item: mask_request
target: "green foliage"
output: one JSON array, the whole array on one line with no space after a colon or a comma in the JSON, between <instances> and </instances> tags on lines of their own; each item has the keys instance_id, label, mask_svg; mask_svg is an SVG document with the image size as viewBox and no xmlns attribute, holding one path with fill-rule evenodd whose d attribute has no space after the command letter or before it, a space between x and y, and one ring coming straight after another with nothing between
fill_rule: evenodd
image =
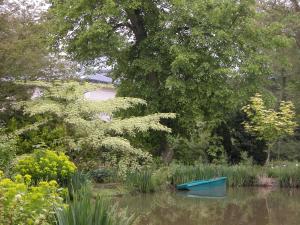
<instances>
[{"instance_id":1,"label":"green foliage","mask_svg":"<svg viewBox=\"0 0 300 225\"><path fill-rule=\"evenodd\" d=\"M267 172L268 176L277 179L281 187L298 188L300 187L300 168L298 163L290 163L290 165L285 164L283 165L272 167L269 168ZM296 166L294 165L297 164Z\"/></svg>"},{"instance_id":2,"label":"green foliage","mask_svg":"<svg viewBox=\"0 0 300 225\"><path fill-rule=\"evenodd\" d=\"M33 154L28 156L24 156L23 158L19 159L15 167L15 171L23 175L27 174L31 176L33 181L37 182L41 180L57 180L61 184L66 184L70 180L71 176L76 170L76 166L69 159L65 154L61 152L57 153L53 151L49 150L35 150Z\"/></svg>"},{"instance_id":3,"label":"green foliage","mask_svg":"<svg viewBox=\"0 0 300 225\"><path fill-rule=\"evenodd\" d=\"M284 136L293 135L297 124L294 122L295 118L295 114L294 107L292 102L286 102L282 101L280 105L279 111L277 112L271 109L266 109L266 108L260 94L257 93L254 97L251 97L249 105L243 107L244 112L246 113L250 120L250 122L245 122L244 124L247 131L251 133L255 134L260 138L266 141L271 143L275 141Z\"/></svg>"},{"instance_id":4,"label":"green foliage","mask_svg":"<svg viewBox=\"0 0 300 225\"><path fill-rule=\"evenodd\" d=\"M126 185L128 189L132 192L148 193L153 192L154 192L156 188L153 178L152 180L152 175L153 171L148 169L149 170L145 169L144 170L130 173L126 176Z\"/></svg>"},{"instance_id":5,"label":"green foliage","mask_svg":"<svg viewBox=\"0 0 300 225\"><path fill-rule=\"evenodd\" d=\"M289 102L282 101L280 104L279 110L277 113L275 110L266 108L263 100L260 94L257 93L254 97L251 97L249 105L243 107L243 111L248 115L249 121L244 122L245 129L250 133L254 134L259 138L266 141L268 145L268 154L267 163L270 156L270 151L273 144L281 138L294 134L294 131L297 125L295 121L295 115L294 106L292 102L288 101Z\"/></svg>"},{"instance_id":6,"label":"green foliage","mask_svg":"<svg viewBox=\"0 0 300 225\"><path fill-rule=\"evenodd\" d=\"M88 188L91 183L91 180L89 175L81 171L76 171L76 172L72 174L67 184L68 191L70 199L73 199L75 195L81 191L81 190L86 188L87 186Z\"/></svg>"},{"instance_id":7,"label":"green foliage","mask_svg":"<svg viewBox=\"0 0 300 225\"><path fill-rule=\"evenodd\" d=\"M29 78L36 77L40 77L44 71L42 69L46 68L50 64L49 61L50 57L46 57L48 53L47 48L46 38L43 34L47 33L47 29L42 22L38 23L37 22L36 14L34 18L32 10L28 10L24 4L22 9L22 4L15 4L9 1L5 1L4 3L0 3L2 7L0 18L0 29L2 34L0 40L1 59L0 66L0 78L7 77ZM28 6L30 9L30 4Z\"/></svg>"},{"instance_id":8,"label":"green foliage","mask_svg":"<svg viewBox=\"0 0 300 225\"><path fill-rule=\"evenodd\" d=\"M6 173L11 166L11 164L15 156L16 152L16 140L14 136L12 135L6 134L2 128L0 126L0 170L2 170Z\"/></svg>"},{"instance_id":9,"label":"green foliage","mask_svg":"<svg viewBox=\"0 0 300 225\"><path fill-rule=\"evenodd\" d=\"M45 181L39 182L37 186L30 186L31 180L31 175L20 176L22 175L17 175L14 180L4 178L1 172L0 183L0 224L12 225L19 224L26 224L30 225L39 224L48 225L52 224L55 219L54 215L54 211L55 207L62 207L63 203L63 199L60 197L60 193L57 182L52 180L48 182Z\"/></svg>"},{"instance_id":10,"label":"green foliage","mask_svg":"<svg viewBox=\"0 0 300 225\"><path fill-rule=\"evenodd\" d=\"M67 150L66 149L66 141L64 138L66 135L66 130L64 126L53 122L53 123L46 126L41 127L41 129L37 130L31 130L18 136L16 146L17 144L17 155L31 153L34 149L45 148L55 149L63 151Z\"/></svg>"},{"instance_id":11,"label":"green foliage","mask_svg":"<svg viewBox=\"0 0 300 225\"><path fill-rule=\"evenodd\" d=\"M55 32L55 43L64 42L67 51L77 59L84 61L92 61L102 56L108 57L108 64L114 65L111 74L114 78L120 78L120 85L118 89L118 96L130 96L144 99L150 104L146 112L174 112L178 115L176 120L167 123L175 133L190 138L198 121L207 121L216 126L229 119L232 114L240 109L251 95L263 87L269 71L265 52L265 48L272 49L273 45L283 41L281 35L275 27L265 26L258 21L256 6L256 2L252 0L247 0L240 2L233 0L220 0L160 1L139 0L133 1L104 1L100 4L95 1L74 1L70 0L62 1L53 0L51 10ZM151 138L165 141L165 135L156 136ZM212 149L213 154L221 149ZM168 149L161 149L160 153ZM72 37L68 36L72 31Z\"/></svg>"},{"instance_id":12,"label":"green foliage","mask_svg":"<svg viewBox=\"0 0 300 225\"><path fill-rule=\"evenodd\" d=\"M244 165L249 166L253 165L253 157L249 157L247 152L243 151L242 153L241 151L241 159L240 164Z\"/></svg>"},{"instance_id":13,"label":"green foliage","mask_svg":"<svg viewBox=\"0 0 300 225\"><path fill-rule=\"evenodd\" d=\"M137 133L152 130L158 131L171 132L171 129L161 124L159 120L174 118L175 114L159 113L144 116L127 118L119 118L114 116L118 111L128 109L138 105L145 105L146 101L135 98L117 98L104 101L90 101L84 98L84 94L88 91L92 91L104 87L103 85L92 84L75 82L76 81L64 82L59 81L51 83L37 81L24 83L24 85L43 88L43 95L39 98L29 101L19 103L16 107L22 107L25 114L35 117L39 115L44 120L39 120L34 124L18 130L17 133L21 135L31 130L35 130L55 121L63 125L66 130L66 136L63 138L68 141L67 146L69 152L79 152L79 158L83 158L89 156L93 159L97 158L103 160L119 171L120 175L125 175L128 169L134 170L138 169L143 165L151 162L151 156L150 154L132 146L126 136L133 136ZM103 112L110 116L113 120L107 121L102 120L100 116Z\"/></svg>"},{"instance_id":14,"label":"green foliage","mask_svg":"<svg viewBox=\"0 0 300 225\"><path fill-rule=\"evenodd\" d=\"M104 182L108 180L114 176L116 176L115 171L111 170L107 168L99 168L97 169L96 169L92 171L90 171L90 175L93 180L98 183L100 183Z\"/></svg>"},{"instance_id":15,"label":"green foliage","mask_svg":"<svg viewBox=\"0 0 300 225\"><path fill-rule=\"evenodd\" d=\"M128 225L133 224L133 218L126 215L126 212L116 208L112 206L112 203L107 199L103 197L98 196L95 200L91 198L90 193L83 190L74 197L73 201L67 203L70 205L62 209L60 208L56 209L57 224L60 225L122 225Z\"/></svg>"},{"instance_id":16,"label":"green foliage","mask_svg":"<svg viewBox=\"0 0 300 225\"><path fill-rule=\"evenodd\" d=\"M172 164L167 167L163 167L157 170L150 169L134 173L128 175L125 183L130 192L139 192L144 193L155 192L163 189L167 186L171 184L174 186L184 183L196 180L209 179L216 177L227 177L227 185L231 187L250 187L264 185L260 182L261 177L272 178L276 186L277 180L281 188L282 187L291 187L295 188L300 186L300 163L281 163L281 165L274 165L267 167L256 166L250 165L248 160L242 164L232 166L224 165L202 164L191 166L187 166L179 164Z\"/></svg>"}]
</instances>

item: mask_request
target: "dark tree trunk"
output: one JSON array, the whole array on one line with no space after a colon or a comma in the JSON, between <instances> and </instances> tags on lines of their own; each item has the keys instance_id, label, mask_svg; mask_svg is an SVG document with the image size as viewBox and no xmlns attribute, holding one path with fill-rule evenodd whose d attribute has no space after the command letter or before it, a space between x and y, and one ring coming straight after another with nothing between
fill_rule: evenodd
<instances>
[{"instance_id":1,"label":"dark tree trunk","mask_svg":"<svg viewBox=\"0 0 300 225\"><path fill-rule=\"evenodd\" d=\"M144 20L141 9L134 9L136 10L129 11L127 12L129 20L130 20L132 31L134 34L136 40L136 44L134 45L138 46L142 40L143 41L147 36L147 32L144 24Z\"/></svg>"},{"instance_id":2,"label":"dark tree trunk","mask_svg":"<svg viewBox=\"0 0 300 225\"><path fill-rule=\"evenodd\" d=\"M167 138L165 134L162 135L164 136L161 136L160 148L159 151L161 155L163 162L168 165L169 164L170 164L173 158L174 152L172 148L170 146L167 140Z\"/></svg>"},{"instance_id":3,"label":"dark tree trunk","mask_svg":"<svg viewBox=\"0 0 300 225\"><path fill-rule=\"evenodd\" d=\"M141 48L140 47L143 41L147 38L148 34L147 29L145 25L145 12L141 9L136 9L134 10L128 10L127 13L128 18L130 22L130 27L135 37L135 44L133 47L133 56L132 60L133 60L139 57L140 55ZM166 134L162 134L161 138L159 139L161 140L159 148L159 152L163 160L166 164L169 164L172 160L174 153L172 149L171 149L167 140ZM153 90L153 95L147 96L137 96L135 97L140 97L151 101L151 97L156 98L153 96L156 96L160 94L158 91L160 86L160 83L158 78L158 74L154 72L150 72L147 74L145 74L145 80L149 81L147 85L152 86ZM163 112L165 110L162 110L158 109L158 110ZM167 124L162 123L166 126Z\"/></svg>"}]
</instances>

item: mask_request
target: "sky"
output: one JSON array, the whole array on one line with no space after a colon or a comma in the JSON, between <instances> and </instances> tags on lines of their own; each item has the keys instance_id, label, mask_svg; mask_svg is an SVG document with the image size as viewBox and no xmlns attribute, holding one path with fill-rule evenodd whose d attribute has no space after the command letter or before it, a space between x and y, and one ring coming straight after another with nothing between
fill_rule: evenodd
<instances>
[{"instance_id":1,"label":"sky","mask_svg":"<svg viewBox=\"0 0 300 225\"><path fill-rule=\"evenodd\" d=\"M49 8L50 4L46 2L48 1L46 0L4 0L3 4L4 5L0 6L0 11L5 10L12 11L12 8L16 9L17 8L18 8L17 13L18 11L21 12L22 10L22 13L27 12L28 15L33 15L33 17L39 17L40 13L44 12L45 11Z\"/></svg>"}]
</instances>

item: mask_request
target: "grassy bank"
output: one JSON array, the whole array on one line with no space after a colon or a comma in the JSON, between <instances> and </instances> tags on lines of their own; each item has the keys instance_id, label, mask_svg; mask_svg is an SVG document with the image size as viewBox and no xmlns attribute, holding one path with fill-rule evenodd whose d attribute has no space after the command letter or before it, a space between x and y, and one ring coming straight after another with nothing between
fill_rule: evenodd
<instances>
[{"instance_id":1,"label":"grassy bank","mask_svg":"<svg viewBox=\"0 0 300 225\"><path fill-rule=\"evenodd\" d=\"M255 167L245 166L228 166L206 165L199 165L197 166L182 166L175 168L175 169L171 177L171 184L175 185L193 180L202 179L208 179L216 177L223 177L223 176L227 177L227 185L236 187L243 186L253 186L257 184L257 180L256 178L259 173L259 168Z\"/></svg>"},{"instance_id":2,"label":"grassy bank","mask_svg":"<svg viewBox=\"0 0 300 225\"><path fill-rule=\"evenodd\" d=\"M125 182L125 185L130 192L139 192L146 193L153 192L171 187L174 187L179 184L200 179L210 179L216 177L220 177L224 176L227 177L227 185L231 187L240 187L278 185L281 187L285 187L296 188L300 187L300 168L294 164L291 165L263 167L259 166L237 165L233 166L219 165L198 165L194 166L174 165L167 167L160 168L159 170L146 170L129 174Z\"/></svg>"}]
</instances>

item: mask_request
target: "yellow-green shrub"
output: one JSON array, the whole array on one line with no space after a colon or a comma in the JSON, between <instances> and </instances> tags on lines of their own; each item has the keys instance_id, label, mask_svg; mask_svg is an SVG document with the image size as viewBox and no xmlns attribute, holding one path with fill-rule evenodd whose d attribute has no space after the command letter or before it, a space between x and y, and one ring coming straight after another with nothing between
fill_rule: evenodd
<instances>
[{"instance_id":1,"label":"yellow-green shrub","mask_svg":"<svg viewBox=\"0 0 300 225\"><path fill-rule=\"evenodd\" d=\"M32 224L40 224L44 225L51 224L55 221L54 212L55 207L63 207L63 200L60 196L60 192L63 189L59 189L56 181L44 181L40 182L37 186L30 186L31 180L30 175L16 175L14 180L9 179L3 177L2 171L0 171L1 175L0 180L0 224L10 225L21 224L31 225Z\"/></svg>"},{"instance_id":2,"label":"yellow-green shrub","mask_svg":"<svg viewBox=\"0 0 300 225\"><path fill-rule=\"evenodd\" d=\"M15 171L22 175L30 174L34 182L37 182L41 180L56 180L61 184L65 184L69 179L72 174L76 171L76 167L73 162L69 160L68 156L61 152L57 153L53 151L49 150L35 150L33 154L20 159L17 163L15 167Z\"/></svg>"}]
</instances>

